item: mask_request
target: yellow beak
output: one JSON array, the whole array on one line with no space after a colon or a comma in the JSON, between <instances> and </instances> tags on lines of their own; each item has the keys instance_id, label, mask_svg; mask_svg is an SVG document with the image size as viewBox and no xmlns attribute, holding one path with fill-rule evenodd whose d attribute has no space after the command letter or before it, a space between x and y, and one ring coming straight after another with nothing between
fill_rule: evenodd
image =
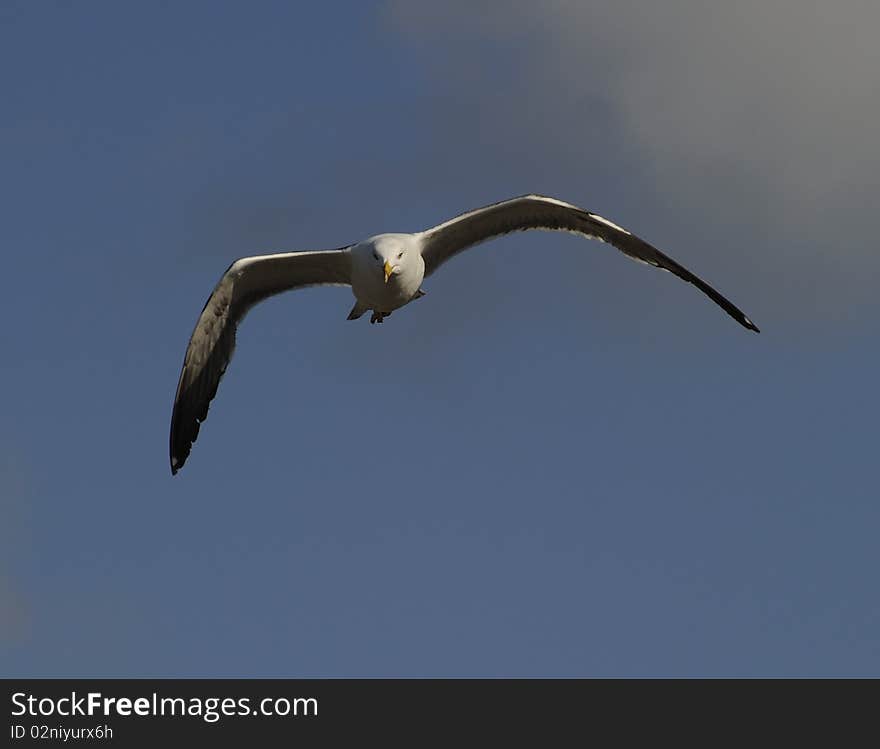
<instances>
[{"instance_id":1,"label":"yellow beak","mask_svg":"<svg viewBox=\"0 0 880 749\"><path fill-rule=\"evenodd\" d=\"M393 272L393 268L389 261L386 260L384 267L384 280L386 284L389 278Z\"/></svg>"}]
</instances>

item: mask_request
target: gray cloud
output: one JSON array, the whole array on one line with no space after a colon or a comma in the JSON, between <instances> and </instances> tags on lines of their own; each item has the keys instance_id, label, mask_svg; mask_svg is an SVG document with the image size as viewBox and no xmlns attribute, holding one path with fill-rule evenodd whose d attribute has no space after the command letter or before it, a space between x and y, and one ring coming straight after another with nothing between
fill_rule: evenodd
<instances>
[{"instance_id":1,"label":"gray cloud","mask_svg":"<svg viewBox=\"0 0 880 749\"><path fill-rule=\"evenodd\" d=\"M650 3L627 0L580 2L513 3L405 1L389 3L387 18L439 88L432 115L437 153L457 145L475 169L517 181L528 175L541 189L609 197L603 205L589 205L625 223L634 204L661 236L679 237L682 225L692 225L691 241L713 255L710 265L722 276L751 286L801 314L836 317L831 306L870 304L876 295L871 274L880 270L880 251L872 236L873 210L880 195L880 153L875 140L880 127L880 49L874 34L880 23L880 4L850 0L837 3L762 0L708 4L693 0ZM649 239L656 235L634 226Z\"/></svg>"},{"instance_id":2,"label":"gray cloud","mask_svg":"<svg viewBox=\"0 0 880 749\"><path fill-rule=\"evenodd\" d=\"M13 451L7 448L4 452L5 457L0 460L0 530L0 547L3 551L0 555L0 646L8 647L19 643L26 637L30 620L30 612L21 581L17 579L17 572L23 569L29 561L32 544L26 509L28 491L24 468L21 462L12 457Z\"/></svg>"},{"instance_id":3,"label":"gray cloud","mask_svg":"<svg viewBox=\"0 0 880 749\"><path fill-rule=\"evenodd\" d=\"M0 646L7 647L20 643L26 636L29 623L29 610L24 598L16 586L4 574L0 572Z\"/></svg>"}]
</instances>

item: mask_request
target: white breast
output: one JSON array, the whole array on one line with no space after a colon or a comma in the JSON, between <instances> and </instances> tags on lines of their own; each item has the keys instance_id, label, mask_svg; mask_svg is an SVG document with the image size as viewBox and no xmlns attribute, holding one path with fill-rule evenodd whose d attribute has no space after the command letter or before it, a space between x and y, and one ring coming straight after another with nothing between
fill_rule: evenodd
<instances>
[{"instance_id":1,"label":"white breast","mask_svg":"<svg viewBox=\"0 0 880 749\"><path fill-rule=\"evenodd\" d=\"M424 277L424 263L415 237L410 234L383 234L370 238L352 248L352 291L362 306L372 309L389 312L408 303L419 289ZM378 253L381 258L388 258L392 264L399 268L399 272L392 275L386 284L384 280L383 262L375 258L374 253ZM397 258L402 250L403 258Z\"/></svg>"}]
</instances>

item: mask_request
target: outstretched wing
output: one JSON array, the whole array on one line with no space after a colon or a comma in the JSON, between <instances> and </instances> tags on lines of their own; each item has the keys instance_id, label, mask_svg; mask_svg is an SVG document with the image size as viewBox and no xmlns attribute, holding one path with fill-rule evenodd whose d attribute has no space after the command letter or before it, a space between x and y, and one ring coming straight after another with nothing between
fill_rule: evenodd
<instances>
[{"instance_id":1,"label":"outstretched wing","mask_svg":"<svg viewBox=\"0 0 880 749\"><path fill-rule=\"evenodd\" d=\"M494 237L517 231L536 230L567 231L610 244L631 258L668 271L697 287L744 327L759 333L757 326L737 307L703 280L643 240L609 220L557 199L536 195L527 195L497 203L468 212L421 233L422 253L427 275L433 272L443 263L463 250Z\"/></svg>"},{"instance_id":2,"label":"outstretched wing","mask_svg":"<svg viewBox=\"0 0 880 749\"><path fill-rule=\"evenodd\" d=\"M348 247L338 250L283 253L243 258L235 261L222 276L204 307L189 341L174 401L170 437L170 456L172 475L183 466L198 435L201 423L206 419L209 405L234 352L236 327L251 307L266 298L285 291L316 285L349 285L351 276L351 262Z\"/></svg>"}]
</instances>

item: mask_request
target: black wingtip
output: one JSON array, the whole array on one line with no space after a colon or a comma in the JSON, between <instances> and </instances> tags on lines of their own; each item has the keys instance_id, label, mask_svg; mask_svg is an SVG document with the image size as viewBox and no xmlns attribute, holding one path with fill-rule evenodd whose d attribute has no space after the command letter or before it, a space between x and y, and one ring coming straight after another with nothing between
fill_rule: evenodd
<instances>
[{"instance_id":1,"label":"black wingtip","mask_svg":"<svg viewBox=\"0 0 880 749\"><path fill-rule=\"evenodd\" d=\"M170 459L170 468L172 476L176 475L181 470L185 463L189 454L189 450L181 449L181 445L177 444L173 445L169 455Z\"/></svg>"},{"instance_id":2,"label":"black wingtip","mask_svg":"<svg viewBox=\"0 0 880 749\"><path fill-rule=\"evenodd\" d=\"M183 467L189 457L191 445L184 443L176 445L174 450L170 454L170 467L172 476L176 475Z\"/></svg>"}]
</instances>

